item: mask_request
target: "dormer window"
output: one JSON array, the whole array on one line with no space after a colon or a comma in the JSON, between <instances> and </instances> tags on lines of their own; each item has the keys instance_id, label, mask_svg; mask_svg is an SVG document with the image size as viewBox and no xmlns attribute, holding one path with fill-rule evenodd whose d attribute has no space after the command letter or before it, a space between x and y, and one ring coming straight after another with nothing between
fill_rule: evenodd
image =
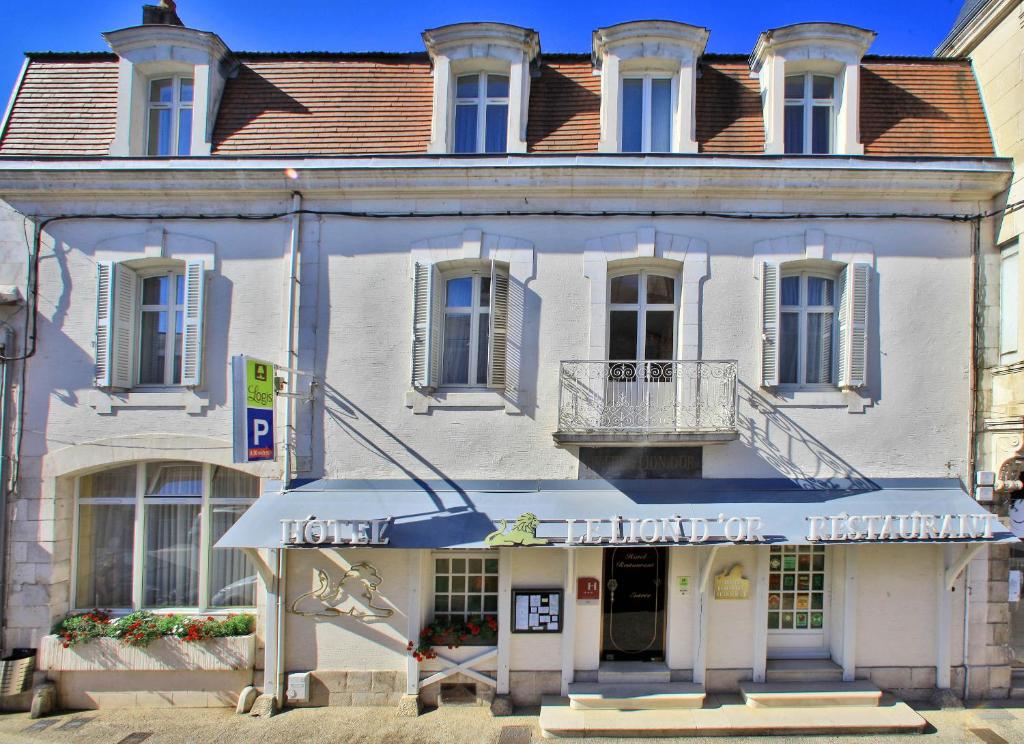
<instances>
[{"instance_id":1,"label":"dormer window","mask_svg":"<svg viewBox=\"0 0 1024 744\"><path fill-rule=\"evenodd\" d=\"M482 72L458 76L456 83L454 140L453 153L506 153L509 100L509 76Z\"/></svg>"},{"instance_id":2,"label":"dormer window","mask_svg":"<svg viewBox=\"0 0 1024 744\"><path fill-rule=\"evenodd\" d=\"M785 106L784 137L786 154L827 154L833 151L835 79L831 76L808 73L785 76Z\"/></svg>"},{"instance_id":3,"label":"dormer window","mask_svg":"<svg viewBox=\"0 0 1024 744\"><path fill-rule=\"evenodd\" d=\"M673 110L671 77L645 75L624 77L622 81L622 119L621 152L671 152Z\"/></svg>"},{"instance_id":4,"label":"dormer window","mask_svg":"<svg viewBox=\"0 0 1024 744\"><path fill-rule=\"evenodd\" d=\"M187 156L191 152L194 88L194 81L192 77L174 76L152 80L149 86L147 152L148 156Z\"/></svg>"}]
</instances>

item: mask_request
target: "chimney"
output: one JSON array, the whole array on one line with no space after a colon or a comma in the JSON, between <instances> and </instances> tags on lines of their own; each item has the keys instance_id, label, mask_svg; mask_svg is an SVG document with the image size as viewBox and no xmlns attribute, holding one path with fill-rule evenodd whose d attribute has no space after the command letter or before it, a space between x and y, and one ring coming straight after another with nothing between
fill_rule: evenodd
<instances>
[{"instance_id":1,"label":"chimney","mask_svg":"<svg viewBox=\"0 0 1024 744\"><path fill-rule=\"evenodd\" d=\"M177 15L175 0L163 0L157 5L144 5L142 25L166 25L185 26Z\"/></svg>"}]
</instances>

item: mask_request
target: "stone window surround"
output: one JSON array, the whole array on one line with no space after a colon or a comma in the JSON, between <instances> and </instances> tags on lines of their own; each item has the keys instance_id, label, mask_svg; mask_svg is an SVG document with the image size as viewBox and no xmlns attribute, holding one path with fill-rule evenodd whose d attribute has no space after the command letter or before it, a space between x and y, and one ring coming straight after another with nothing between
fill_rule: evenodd
<instances>
[{"instance_id":1,"label":"stone window surround","mask_svg":"<svg viewBox=\"0 0 1024 744\"><path fill-rule=\"evenodd\" d=\"M763 107L766 154L784 154L785 79L787 75L809 72L832 76L835 80L833 140L832 154L861 155L864 151L859 129L860 65L862 57L876 36L874 32L847 25L830 23L801 23L761 32L751 57L751 74L759 79Z\"/></svg>"},{"instance_id":2,"label":"stone window surround","mask_svg":"<svg viewBox=\"0 0 1024 744\"><path fill-rule=\"evenodd\" d=\"M96 246L94 257L97 261L115 261L144 266L157 264L162 261L178 261L201 260L207 272L214 270L216 258L216 247L214 243L200 238L167 231L156 226L144 232L105 239ZM126 391L111 391L93 388L88 402L98 415L115 415L119 408L152 408L183 409L188 415L202 415L209 404L209 391L177 386L162 388L147 387Z\"/></svg>"},{"instance_id":3,"label":"stone window surround","mask_svg":"<svg viewBox=\"0 0 1024 744\"><path fill-rule=\"evenodd\" d=\"M455 269L459 262L497 261L508 264L510 280L525 285L535 274L535 252L533 244L523 239L486 232L479 229L466 229L462 233L425 239L411 244L409 276L412 281L416 265L449 264L445 267ZM521 414L523 406L523 391L519 390L519 400L509 400L501 391L479 388L442 388L432 393L411 389L405 394L405 405L416 414L427 414L433 408L468 408L503 409L508 414ZM511 346L514 334L522 331L511 326L507 329Z\"/></svg>"},{"instance_id":4,"label":"stone window surround","mask_svg":"<svg viewBox=\"0 0 1024 744\"><path fill-rule=\"evenodd\" d=\"M113 51L119 56L115 134L110 147L110 155L124 157L145 157L148 121L149 82L153 79L178 75L194 78L193 122L190 154L194 156L211 155L213 129L219 104L227 78L233 74L234 61L225 43L215 34L176 26L146 25L105 33L104 37Z\"/></svg>"},{"instance_id":5,"label":"stone window surround","mask_svg":"<svg viewBox=\"0 0 1024 744\"><path fill-rule=\"evenodd\" d=\"M755 242L753 249L753 276L760 285L762 263L769 261L778 263L782 269L797 269L800 262L808 262L808 266L817 267L828 264L835 266L851 264L855 262L867 263L873 266L875 262L875 253L873 244L828 233L818 229L807 229L805 233ZM860 391L825 390L819 389L803 389L792 386L782 386L773 390L761 390L761 394L769 397L774 407L847 408L848 413L863 413L864 409L873 405L869 387Z\"/></svg>"},{"instance_id":6,"label":"stone window surround","mask_svg":"<svg viewBox=\"0 0 1024 744\"><path fill-rule=\"evenodd\" d=\"M647 74L671 76L673 109L670 151L676 153L694 153L698 151L695 122L696 72L697 62L705 49L709 33L707 29L669 21L635 21L598 29L593 34L593 56L596 74L601 76L600 138L598 144L598 152L621 152L622 80L624 76Z\"/></svg>"},{"instance_id":7,"label":"stone window surround","mask_svg":"<svg viewBox=\"0 0 1024 744\"><path fill-rule=\"evenodd\" d=\"M590 281L590 320L589 359L599 360L607 358L608 290L609 273L629 265L674 268L680 283L678 359L700 359L700 295L702 282L709 275L708 258L708 243L700 239L658 231L653 227L644 227L635 231L608 235L586 241L584 253L584 274Z\"/></svg>"},{"instance_id":8,"label":"stone window surround","mask_svg":"<svg viewBox=\"0 0 1024 744\"><path fill-rule=\"evenodd\" d=\"M527 149L526 134L532 66L540 55L539 37L536 31L500 23L460 23L427 30L422 37L432 62L433 100L430 141L426 152L433 154L449 154L453 148L455 79L460 75L475 72L493 72L509 76L508 124L506 153L525 153Z\"/></svg>"}]
</instances>

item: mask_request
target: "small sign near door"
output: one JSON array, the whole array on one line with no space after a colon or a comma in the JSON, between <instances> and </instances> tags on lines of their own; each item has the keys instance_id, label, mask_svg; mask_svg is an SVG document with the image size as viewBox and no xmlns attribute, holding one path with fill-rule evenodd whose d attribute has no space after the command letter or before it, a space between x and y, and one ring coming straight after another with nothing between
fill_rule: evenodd
<instances>
[{"instance_id":1,"label":"small sign near door","mask_svg":"<svg viewBox=\"0 0 1024 744\"><path fill-rule=\"evenodd\" d=\"M597 578L589 577L579 577L577 581L577 599L578 603L594 603L600 599L600 582Z\"/></svg>"},{"instance_id":2,"label":"small sign near door","mask_svg":"<svg viewBox=\"0 0 1024 744\"><path fill-rule=\"evenodd\" d=\"M681 596L687 596L690 594L691 582L691 576L678 576L677 581L678 591Z\"/></svg>"}]
</instances>

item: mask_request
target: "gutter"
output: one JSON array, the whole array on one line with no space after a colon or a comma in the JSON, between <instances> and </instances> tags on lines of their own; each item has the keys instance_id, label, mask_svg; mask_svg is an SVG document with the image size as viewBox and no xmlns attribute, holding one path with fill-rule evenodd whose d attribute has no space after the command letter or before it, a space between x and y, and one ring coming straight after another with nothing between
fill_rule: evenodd
<instances>
[{"instance_id":1,"label":"gutter","mask_svg":"<svg viewBox=\"0 0 1024 744\"><path fill-rule=\"evenodd\" d=\"M0 361L0 514L4 519L3 525L0 525L0 646L3 645L2 637L6 624L7 585L8 563L7 557L8 531L9 521L7 517L10 470L8 466L10 454L8 427L9 421L8 393L11 361ZM5 356L12 345L12 334L8 328L0 337L0 345Z\"/></svg>"}]
</instances>

